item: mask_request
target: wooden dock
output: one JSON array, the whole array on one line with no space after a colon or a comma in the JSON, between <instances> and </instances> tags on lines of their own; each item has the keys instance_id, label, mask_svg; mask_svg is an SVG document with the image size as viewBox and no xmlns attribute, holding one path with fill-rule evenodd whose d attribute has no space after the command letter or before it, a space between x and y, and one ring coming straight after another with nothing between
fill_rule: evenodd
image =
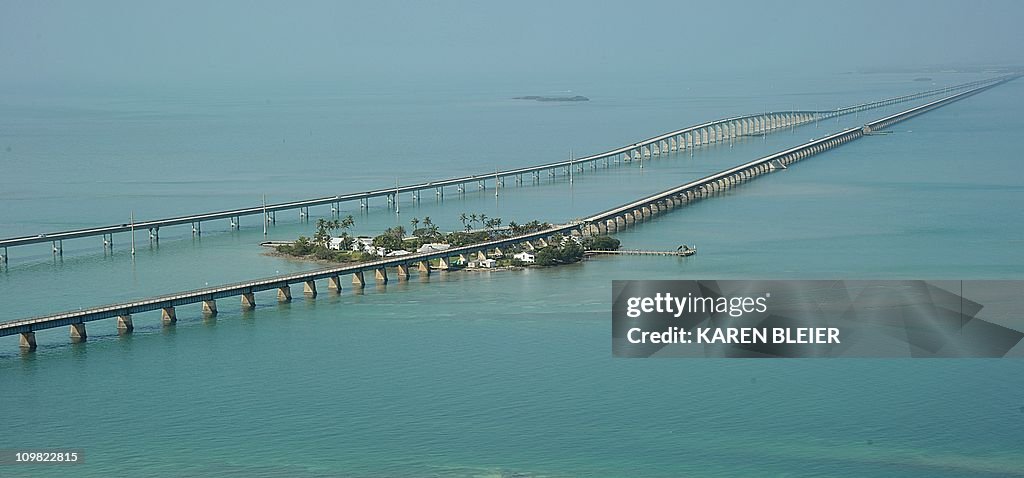
<instances>
[{"instance_id":1,"label":"wooden dock","mask_svg":"<svg viewBox=\"0 0 1024 478\"><path fill-rule=\"evenodd\" d=\"M693 255L697 252L695 248L673 251L659 251L637 250L616 250L612 251L592 250L585 251L585 255L642 255L665 256L672 256L685 257Z\"/></svg>"}]
</instances>

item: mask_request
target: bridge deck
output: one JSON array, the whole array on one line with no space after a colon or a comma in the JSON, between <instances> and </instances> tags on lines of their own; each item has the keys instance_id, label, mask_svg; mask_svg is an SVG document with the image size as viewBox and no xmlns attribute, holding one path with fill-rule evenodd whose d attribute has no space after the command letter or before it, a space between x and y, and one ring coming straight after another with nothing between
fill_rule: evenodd
<instances>
[{"instance_id":1,"label":"bridge deck","mask_svg":"<svg viewBox=\"0 0 1024 478\"><path fill-rule=\"evenodd\" d=\"M435 252L415 254L351 265L328 268L182 292L133 301L0 323L0 336L4 336L125 315L251 293L332 277L465 254L547 238L556 234L566 234L592 224L608 220L689 191L694 191L744 172L759 168L763 171L771 161L785 160L798 152L814 154L864 136L865 131L880 129L993 87L1018 77L1013 75L998 82L978 87L891 115L868 123L862 128L850 128L688 183L588 217L582 221L555 226L533 233Z\"/></svg>"},{"instance_id":2,"label":"bridge deck","mask_svg":"<svg viewBox=\"0 0 1024 478\"><path fill-rule=\"evenodd\" d=\"M227 219L302 208L390 196L499 178L504 178L548 170L563 168L607 158L612 158L637 149L649 146L679 135L734 121L778 114L808 114L820 119L853 113L885 105L903 102L1000 81L1006 77L999 77L943 88L830 110L782 111L739 116L707 122L655 136L631 145L584 157L532 166L475 175L456 177L391 188L376 189L368 191L257 206L180 216L175 217L79 229L0 239L0 248L59 241L70 239L128 232L133 228L142 230L222 219Z\"/></svg>"}]
</instances>

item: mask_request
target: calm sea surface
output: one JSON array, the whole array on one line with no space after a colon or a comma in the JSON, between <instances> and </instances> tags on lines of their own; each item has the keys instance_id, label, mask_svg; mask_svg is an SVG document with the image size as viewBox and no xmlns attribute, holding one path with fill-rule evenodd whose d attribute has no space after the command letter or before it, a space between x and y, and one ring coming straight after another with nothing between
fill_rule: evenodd
<instances>
[{"instance_id":1,"label":"calm sea surface","mask_svg":"<svg viewBox=\"0 0 1024 478\"><path fill-rule=\"evenodd\" d=\"M90 322L88 343L69 345L66 327L37 333L38 351L22 355L13 336L0 339L0 449L53 446L85 449L85 465L0 467L0 476L666 476L1024 476L1024 362L1017 360L613 360L610 345L610 292L612 279L838 278L1024 279L1024 181L1016 143L1024 124L1024 82L1015 81L895 126L891 135L868 137L640 225L618 236L628 248L673 249L681 243L696 244L701 253L690 258L605 257L559 268L493 272L458 272L305 299L279 306L272 292L257 294L257 309L243 313L233 299L222 300L216 320L204 320L196 306L180 307L176 327L163 328L156 313L136 315L134 335L119 338L112 321ZM236 207L344 193L546 162L602 151L705 120L767 110L832 108L935 87L905 74L782 78L594 80L586 84L543 83L316 85L285 89L78 91L15 91L0 94L0 238L114 223ZM163 229L158 245L139 232L133 261L128 234L116 235L113 253L105 252L98 237L66 241L62 260L43 245L12 248L10 268L0 272L0 321L322 266L270 257L257 243L313 233L296 211L279 214L266 239L256 217L242 218L242 230L230 232L227 221L205 223L199 239L185 226ZM459 229L459 213L480 213L508 220L558 222L580 217L905 107L898 106L688 153L585 171L571 185L562 177L495 190L404 202L398 215L378 199L363 213L355 203L342 205L356 220L355 233L371 235L427 215L443 229ZM524 94L589 96L586 103L539 103L509 99ZM935 86L972 81L980 75L934 74ZM310 210L314 219L331 215L326 206Z\"/></svg>"}]
</instances>

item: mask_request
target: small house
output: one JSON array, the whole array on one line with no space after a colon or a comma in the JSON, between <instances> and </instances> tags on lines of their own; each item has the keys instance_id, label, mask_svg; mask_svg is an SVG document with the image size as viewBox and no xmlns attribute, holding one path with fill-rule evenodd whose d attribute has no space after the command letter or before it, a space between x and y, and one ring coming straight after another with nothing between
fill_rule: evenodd
<instances>
[{"instance_id":1,"label":"small house","mask_svg":"<svg viewBox=\"0 0 1024 478\"><path fill-rule=\"evenodd\" d=\"M519 252L521 253L513 254L513 258L520 261L524 263L530 264L535 263L535 255L529 252Z\"/></svg>"},{"instance_id":2,"label":"small house","mask_svg":"<svg viewBox=\"0 0 1024 478\"><path fill-rule=\"evenodd\" d=\"M487 258L489 259L485 259L478 261L478 263L479 267L484 268L492 268L496 267L497 261L493 259Z\"/></svg>"}]
</instances>

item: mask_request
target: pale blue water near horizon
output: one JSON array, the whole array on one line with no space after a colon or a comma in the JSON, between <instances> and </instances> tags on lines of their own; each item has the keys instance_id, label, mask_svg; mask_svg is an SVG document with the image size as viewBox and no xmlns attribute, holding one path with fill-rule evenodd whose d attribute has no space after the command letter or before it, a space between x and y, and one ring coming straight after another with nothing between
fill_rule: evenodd
<instances>
[{"instance_id":1,"label":"pale blue water near horizon","mask_svg":"<svg viewBox=\"0 0 1024 478\"><path fill-rule=\"evenodd\" d=\"M177 327L162 328L157 317L138 316L133 337L118 337L109 321L91 324L88 344L69 345L65 328L39 333L40 350L22 355L13 340L0 341L0 401L7 412L0 448L53 445L86 449L86 466L8 469L18 475L463 476L723 476L758 473L773 476L895 475L904 476L1019 476L1024 468L1021 366L1018 360L613 360L608 341L611 279L688 278L1022 278L1022 178L1014 161L1023 84L1013 82L896 126L893 135L866 138L619 234L628 247L664 249L695 242L701 253L688 259L604 258L564 267L516 272L439 274L429 279L279 305L261 293L257 310L245 314L225 302L216 321L203 321L195 309L181 308ZM717 82L636 80L643 84L451 86L288 92L99 93L55 97L5 96L0 114L0 154L3 164L0 236L119 221L131 211L149 217L255 204L261 194L283 200L380 187L408 175L409 181L536 163L602 150L703 120L765 109L833 107L928 88L910 75L836 75L817 78L739 79ZM211 224L196 241L183 229L163 231L159 248L139 236L140 254L132 262L120 235L112 257L89 239L67 243L64 261L54 261L46 249L12 250L12 268L0 274L2 315L8 319L318 266L260 255L261 230L244 219L241 233ZM405 205L399 217L378 204L357 219L357 232L371 233L425 214L452 229L460 212L483 212L508 219L565 221L861 121L863 116L701 151L581 174L570 188L563 179L525 187ZM594 100L573 105L515 102L509 96L570 90ZM282 240L311 231L311 225L280 216L269 237ZM939 85L969 81L977 75L936 75Z\"/></svg>"}]
</instances>

